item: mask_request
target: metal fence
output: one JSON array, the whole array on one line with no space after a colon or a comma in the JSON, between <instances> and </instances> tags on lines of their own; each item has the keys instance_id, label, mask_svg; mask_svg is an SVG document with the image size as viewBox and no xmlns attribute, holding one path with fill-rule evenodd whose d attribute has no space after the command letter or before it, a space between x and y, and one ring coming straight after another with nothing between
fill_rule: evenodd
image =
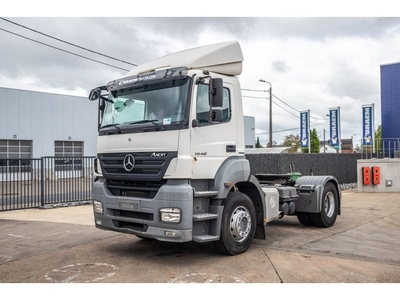
<instances>
[{"instance_id":1,"label":"metal fence","mask_svg":"<svg viewBox=\"0 0 400 300\"><path fill-rule=\"evenodd\" d=\"M285 153L279 154L246 154L246 158L249 160L251 172L253 175L262 173L271 174L285 174L293 171L301 173L303 175L332 175L336 177L340 183L353 183L357 182L357 160L361 158L361 154L357 153L310 153L295 153L293 154Z\"/></svg>"},{"instance_id":2,"label":"metal fence","mask_svg":"<svg viewBox=\"0 0 400 300\"><path fill-rule=\"evenodd\" d=\"M360 151L363 159L376 158L400 158L400 138L384 138L386 139L365 140L361 140Z\"/></svg>"},{"instance_id":3,"label":"metal fence","mask_svg":"<svg viewBox=\"0 0 400 300\"><path fill-rule=\"evenodd\" d=\"M93 165L94 157L43 157L36 159L0 159L0 210L12 210L43 207L50 205L62 204L76 202L91 201L91 194L93 178Z\"/></svg>"}]
</instances>

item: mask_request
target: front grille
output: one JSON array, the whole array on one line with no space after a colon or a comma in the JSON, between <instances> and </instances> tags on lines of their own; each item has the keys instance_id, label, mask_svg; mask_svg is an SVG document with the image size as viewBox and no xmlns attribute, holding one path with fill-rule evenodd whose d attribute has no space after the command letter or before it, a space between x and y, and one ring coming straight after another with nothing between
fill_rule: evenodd
<instances>
[{"instance_id":1,"label":"front grille","mask_svg":"<svg viewBox=\"0 0 400 300\"><path fill-rule=\"evenodd\" d=\"M112 208L111 212L113 216L115 216L129 218L142 220L153 221L153 214L151 213L145 213L141 212L129 211L113 209Z\"/></svg>"},{"instance_id":2,"label":"front grille","mask_svg":"<svg viewBox=\"0 0 400 300\"><path fill-rule=\"evenodd\" d=\"M154 198L161 186L165 184L168 180L163 180L155 182L129 181L107 180L106 185L107 189L115 196L121 196L143 198L150 199Z\"/></svg>"},{"instance_id":3,"label":"front grille","mask_svg":"<svg viewBox=\"0 0 400 300\"><path fill-rule=\"evenodd\" d=\"M142 232L146 232L148 228L148 225L144 224L135 223L133 222L119 221L113 220L113 225L118 228L125 228L134 230Z\"/></svg>"},{"instance_id":4,"label":"front grille","mask_svg":"<svg viewBox=\"0 0 400 300\"><path fill-rule=\"evenodd\" d=\"M155 152L117 153L109 153L99 154L98 156L101 165L103 176L107 179L113 180L136 181L161 181L172 159L177 157L177 151L173 152L161 152L163 153ZM124 166L124 159L129 154L133 156L134 160L134 164L132 170L127 170Z\"/></svg>"}]
</instances>

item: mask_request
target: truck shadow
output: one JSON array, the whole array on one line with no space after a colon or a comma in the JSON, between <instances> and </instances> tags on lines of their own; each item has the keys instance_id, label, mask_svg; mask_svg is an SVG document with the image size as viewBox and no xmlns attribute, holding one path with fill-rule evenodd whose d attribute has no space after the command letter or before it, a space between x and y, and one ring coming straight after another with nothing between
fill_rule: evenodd
<instances>
[{"instance_id":1,"label":"truck shadow","mask_svg":"<svg viewBox=\"0 0 400 300\"><path fill-rule=\"evenodd\" d=\"M204 259L204 256L219 256L224 255L217 251L211 242L205 243L188 242L182 243L174 243L148 239L143 239L133 236L128 238L125 234L111 239L114 241L106 245L103 250L118 256L125 257L135 257L135 259L141 258L147 260L154 260L166 262L171 262L170 258L178 258L190 256L193 259Z\"/></svg>"}]
</instances>

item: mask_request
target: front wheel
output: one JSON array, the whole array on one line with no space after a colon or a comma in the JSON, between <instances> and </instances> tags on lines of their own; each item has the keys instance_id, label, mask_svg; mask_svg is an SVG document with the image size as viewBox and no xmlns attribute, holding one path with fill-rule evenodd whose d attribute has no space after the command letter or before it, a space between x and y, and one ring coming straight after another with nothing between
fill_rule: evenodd
<instances>
[{"instance_id":1,"label":"front wheel","mask_svg":"<svg viewBox=\"0 0 400 300\"><path fill-rule=\"evenodd\" d=\"M254 206L250 198L244 194L239 192L229 193L227 198L223 202L224 208L221 227L220 238L218 241L213 242L218 251L226 254L235 255L245 252L250 246L254 238L256 226L256 215Z\"/></svg>"},{"instance_id":2,"label":"front wheel","mask_svg":"<svg viewBox=\"0 0 400 300\"><path fill-rule=\"evenodd\" d=\"M323 227L327 228L333 226L336 220L338 213L339 197L338 192L336 188L333 183L329 182L325 185L324 189L322 203L321 212L315 213L310 214L313 225L319 227Z\"/></svg>"}]
</instances>

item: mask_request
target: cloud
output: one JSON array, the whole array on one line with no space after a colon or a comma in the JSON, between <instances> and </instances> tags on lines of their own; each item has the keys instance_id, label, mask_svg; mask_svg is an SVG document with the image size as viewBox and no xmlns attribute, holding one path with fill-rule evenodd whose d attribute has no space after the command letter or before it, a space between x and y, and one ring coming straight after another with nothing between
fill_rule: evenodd
<instances>
[{"instance_id":1,"label":"cloud","mask_svg":"<svg viewBox=\"0 0 400 300\"><path fill-rule=\"evenodd\" d=\"M278 71L276 72L286 73L289 69L285 61L277 60L279 61L274 61L271 63L273 68L273 70Z\"/></svg>"},{"instance_id":2,"label":"cloud","mask_svg":"<svg viewBox=\"0 0 400 300\"><path fill-rule=\"evenodd\" d=\"M382 18L374 17L322 17L300 18L292 17L294 18L258 18L258 28L262 28L263 36L283 39L296 37L297 38L303 38L311 40L322 40L339 37L353 37L376 38L399 33L400 27L399 18L389 17Z\"/></svg>"},{"instance_id":3,"label":"cloud","mask_svg":"<svg viewBox=\"0 0 400 300\"><path fill-rule=\"evenodd\" d=\"M400 61L400 18L338 17L289 18L271 17L134 17L130 18L112 17L18 17L11 20L39 31L87 48L136 64L140 64L166 54L210 43L232 40L239 40L244 56L243 72L239 77L242 88L261 91L246 93L257 98L243 98L244 113L256 117L256 133L268 132L268 93L264 92L270 87L258 81L264 79L272 83L274 94L285 103L274 98L273 115L274 140L280 143L285 135L298 132L292 128L299 127L298 111L310 109L314 124L323 122L330 107L340 106L343 110L343 138L357 132L361 133L361 104L376 103L376 125L380 123L380 65ZM125 71L69 54L0 30L0 38L3 42L0 51L0 70L1 86L35 90L68 91L86 96L90 89L126 75ZM1 20L0 27L26 37L128 70L135 67L48 38ZM328 129L327 125L316 125L321 137L323 128ZM260 136L262 144L266 144L267 134Z\"/></svg>"}]
</instances>

